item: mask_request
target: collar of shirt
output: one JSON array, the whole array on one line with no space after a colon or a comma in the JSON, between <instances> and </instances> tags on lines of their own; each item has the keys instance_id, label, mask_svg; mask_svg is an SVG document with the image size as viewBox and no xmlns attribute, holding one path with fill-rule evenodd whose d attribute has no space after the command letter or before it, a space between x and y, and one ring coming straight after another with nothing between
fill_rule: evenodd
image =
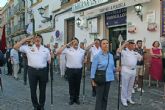
<instances>
[{"instance_id":1,"label":"collar of shirt","mask_svg":"<svg viewBox=\"0 0 165 110\"><path fill-rule=\"evenodd\" d=\"M38 51L44 48L44 46L42 45L40 45L39 49L37 48L35 44L31 47L36 51Z\"/></svg>"},{"instance_id":2,"label":"collar of shirt","mask_svg":"<svg viewBox=\"0 0 165 110\"><path fill-rule=\"evenodd\" d=\"M104 54L102 50L101 49L101 54L105 56L107 56L109 52L105 53Z\"/></svg>"}]
</instances>

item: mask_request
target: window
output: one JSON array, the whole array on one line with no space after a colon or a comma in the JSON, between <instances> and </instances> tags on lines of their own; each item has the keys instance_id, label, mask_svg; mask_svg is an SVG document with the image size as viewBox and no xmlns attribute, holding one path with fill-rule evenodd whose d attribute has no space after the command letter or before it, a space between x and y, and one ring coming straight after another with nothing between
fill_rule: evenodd
<instances>
[{"instance_id":1,"label":"window","mask_svg":"<svg viewBox=\"0 0 165 110\"><path fill-rule=\"evenodd\" d=\"M61 0L61 4L64 4L70 2L70 0Z\"/></svg>"},{"instance_id":2,"label":"window","mask_svg":"<svg viewBox=\"0 0 165 110\"><path fill-rule=\"evenodd\" d=\"M29 0L31 1L31 5L34 6L43 1L41 0Z\"/></svg>"}]
</instances>

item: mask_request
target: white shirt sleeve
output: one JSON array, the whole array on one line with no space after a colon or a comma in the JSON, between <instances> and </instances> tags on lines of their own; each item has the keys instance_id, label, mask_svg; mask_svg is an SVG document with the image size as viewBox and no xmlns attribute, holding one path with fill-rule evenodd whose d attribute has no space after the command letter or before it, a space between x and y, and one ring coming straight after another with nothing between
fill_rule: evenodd
<instances>
[{"instance_id":1,"label":"white shirt sleeve","mask_svg":"<svg viewBox=\"0 0 165 110\"><path fill-rule=\"evenodd\" d=\"M62 52L63 54L67 54L68 50L68 48L65 48Z\"/></svg>"},{"instance_id":2,"label":"white shirt sleeve","mask_svg":"<svg viewBox=\"0 0 165 110\"><path fill-rule=\"evenodd\" d=\"M47 61L51 61L51 57L50 52L47 48L48 54L48 56Z\"/></svg>"},{"instance_id":3,"label":"white shirt sleeve","mask_svg":"<svg viewBox=\"0 0 165 110\"><path fill-rule=\"evenodd\" d=\"M20 52L27 53L28 47L29 49L28 45L22 45L19 49Z\"/></svg>"},{"instance_id":4,"label":"white shirt sleeve","mask_svg":"<svg viewBox=\"0 0 165 110\"><path fill-rule=\"evenodd\" d=\"M10 57L13 57L13 53L14 49L11 49L10 53Z\"/></svg>"}]
</instances>

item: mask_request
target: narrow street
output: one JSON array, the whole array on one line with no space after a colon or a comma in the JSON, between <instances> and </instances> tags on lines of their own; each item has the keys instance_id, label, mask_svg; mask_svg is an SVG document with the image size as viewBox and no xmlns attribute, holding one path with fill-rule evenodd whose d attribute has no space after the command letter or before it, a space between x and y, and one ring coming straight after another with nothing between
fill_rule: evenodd
<instances>
[{"instance_id":1,"label":"narrow street","mask_svg":"<svg viewBox=\"0 0 165 110\"><path fill-rule=\"evenodd\" d=\"M91 95L91 89L90 85L89 72L86 72L87 75L86 80L85 95L85 99L84 103L82 103L83 99L82 90L83 84L81 87L81 93L80 98L81 104L79 105L73 104L75 105L70 106L68 103L69 99L68 92L68 85L67 81L63 78L61 78L59 74L54 74L53 89L53 104L51 107L50 100L50 81L48 82L47 89L47 96L45 108L47 110L75 110L94 110L95 103L95 99ZM4 89L3 94L0 90L0 110L33 110L32 104L31 103L30 96L29 85L24 86L22 77L23 73L19 74L19 80L15 80L12 76L9 76L2 74L3 87ZM157 89L157 88L153 86L154 87L148 88L147 85L147 81L145 81L145 86L144 88L145 92L142 97L142 103L140 106L139 101L139 97L140 93L138 92L135 93L133 98L137 103L134 105L130 105L127 107L123 107L120 103L120 110L165 110L165 101L162 97L163 93L163 86L161 83L161 87ZM117 91L118 85L117 81L113 81L111 85L110 94L109 92L108 109L106 110L117 110L117 96L118 92Z\"/></svg>"}]
</instances>

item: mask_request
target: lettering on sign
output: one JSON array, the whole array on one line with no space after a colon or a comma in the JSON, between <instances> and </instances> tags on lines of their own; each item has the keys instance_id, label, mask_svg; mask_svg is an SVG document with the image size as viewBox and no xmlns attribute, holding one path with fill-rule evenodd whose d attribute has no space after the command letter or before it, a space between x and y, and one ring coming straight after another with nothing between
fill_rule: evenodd
<instances>
[{"instance_id":1,"label":"lettering on sign","mask_svg":"<svg viewBox=\"0 0 165 110\"><path fill-rule=\"evenodd\" d=\"M127 9L125 8L121 8L123 9L120 9L112 11L105 13L105 22L107 27L117 25L126 24Z\"/></svg>"},{"instance_id":2,"label":"lettering on sign","mask_svg":"<svg viewBox=\"0 0 165 110\"><path fill-rule=\"evenodd\" d=\"M92 7L93 6L95 6L109 1L107 0L82 0L84 1L80 1L74 4L73 4L72 8L72 12L80 11L81 10Z\"/></svg>"}]
</instances>

